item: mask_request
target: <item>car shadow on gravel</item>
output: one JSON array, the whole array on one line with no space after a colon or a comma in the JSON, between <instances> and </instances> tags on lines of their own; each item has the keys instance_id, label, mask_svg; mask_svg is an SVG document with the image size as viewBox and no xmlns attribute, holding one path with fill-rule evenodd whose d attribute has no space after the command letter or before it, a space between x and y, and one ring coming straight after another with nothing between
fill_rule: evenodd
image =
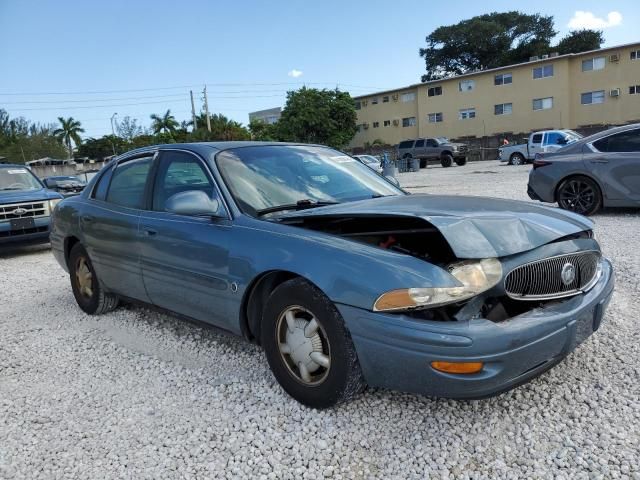
<instances>
[{"instance_id":1,"label":"car shadow on gravel","mask_svg":"<svg viewBox=\"0 0 640 480\"><path fill-rule=\"evenodd\" d=\"M9 259L21 256L28 255L37 254L50 249L50 244L46 243L45 244L31 245L18 245L0 246L0 259Z\"/></svg>"}]
</instances>

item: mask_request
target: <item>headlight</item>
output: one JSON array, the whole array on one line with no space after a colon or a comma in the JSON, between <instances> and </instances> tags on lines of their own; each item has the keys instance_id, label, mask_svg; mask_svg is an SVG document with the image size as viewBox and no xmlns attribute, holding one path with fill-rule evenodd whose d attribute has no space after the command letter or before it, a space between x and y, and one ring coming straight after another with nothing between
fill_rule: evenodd
<instances>
[{"instance_id":1,"label":"headlight","mask_svg":"<svg viewBox=\"0 0 640 480\"><path fill-rule=\"evenodd\" d=\"M53 212L54 208L55 210L56 205L62 201L62 199L57 198L55 199L50 199L49 202L49 208L50 212Z\"/></svg>"},{"instance_id":2,"label":"headlight","mask_svg":"<svg viewBox=\"0 0 640 480\"><path fill-rule=\"evenodd\" d=\"M463 285L454 287L428 287L401 289L387 292L381 295L376 301L373 307L373 311L390 311L432 307L464 301L495 286L502 279L502 267L500 261L494 258L477 261L467 261L449 265L449 272Z\"/></svg>"}]
</instances>

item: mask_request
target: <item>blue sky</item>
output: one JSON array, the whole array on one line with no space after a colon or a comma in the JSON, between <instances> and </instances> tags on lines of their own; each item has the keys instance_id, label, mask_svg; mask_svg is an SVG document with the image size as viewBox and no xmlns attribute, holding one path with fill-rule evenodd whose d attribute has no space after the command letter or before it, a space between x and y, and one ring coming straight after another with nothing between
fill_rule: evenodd
<instances>
[{"instance_id":1,"label":"blue sky","mask_svg":"<svg viewBox=\"0 0 640 480\"><path fill-rule=\"evenodd\" d=\"M419 82L425 66L418 53L426 35L442 24L451 24L474 15L517 8L528 13L554 15L559 36L568 32L571 19L579 26L603 25L607 46L640 40L637 27L640 23L640 11L635 1L545 0L523 4L511 1L474 2L450 0L446 2L406 1L250 1L151 1L143 0L63 1L0 0L0 106L14 116L21 115L38 122L54 122L58 116L72 116L81 121L86 130L85 136L99 136L110 132L110 116L117 111L119 118L129 115L148 125L150 113L162 113L169 107L179 120L190 118L189 88L196 94L196 110L202 106L198 92L208 83L210 111L223 114L247 124L248 112L284 104L286 90L296 88L303 83L311 86L346 89L355 95Z\"/></svg>"}]
</instances>

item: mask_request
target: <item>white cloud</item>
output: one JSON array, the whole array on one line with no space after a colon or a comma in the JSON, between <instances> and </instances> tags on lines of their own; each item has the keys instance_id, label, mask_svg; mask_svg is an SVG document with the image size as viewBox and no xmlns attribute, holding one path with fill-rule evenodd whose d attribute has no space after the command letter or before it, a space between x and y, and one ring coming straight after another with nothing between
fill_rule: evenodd
<instances>
[{"instance_id":1,"label":"white cloud","mask_svg":"<svg viewBox=\"0 0 640 480\"><path fill-rule=\"evenodd\" d=\"M606 19L597 17L592 12L586 11L576 11L574 15L569 22L568 27L575 30L586 29L602 29L617 26L622 23L622 14L617 11L612 11L608 13Z\"/></svg>"},{"instance_id":2,"label":"white cloud","mask_svg":"<svg viewBox=\"0 0 640 480\"><path fill-rule=\"evenodd\" d=\"M297 78L303 75L303 72L299 70L295 69L292 69L292 70L288 72L288 76L295 78Z\"/></svg>"}]
</instances>

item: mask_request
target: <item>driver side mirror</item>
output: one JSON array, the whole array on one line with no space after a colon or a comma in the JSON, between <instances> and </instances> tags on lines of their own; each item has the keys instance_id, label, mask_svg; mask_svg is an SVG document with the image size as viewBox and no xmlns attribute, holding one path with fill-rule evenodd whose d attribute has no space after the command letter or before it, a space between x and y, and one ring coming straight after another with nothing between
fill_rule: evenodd
<instances>
[{"instance_id":1,"label":"driver side mirror","mask_svg":"<svg viewBox=\"0 0 640 480\"><path fill-rule=\"evenodd\" d=\"M556 143L559 145L566 145L568 143L568 139L566 138L559 138Z\"/></svg>"},{"instance_id":2,"label":"driver side mirror","mask_svg":"<svg viewBox=\"0 0 640 480\"><path fill-rule=\"evenodd\" d=\"M204 191L198 190L191 190L177 193L168 198L165 203L165 210L172 213L191 216L204 215L214 217L222 217L223 215L219 212L220 208L220 201L216 198L210 198Z\"/></svg>"}]
</instances>

